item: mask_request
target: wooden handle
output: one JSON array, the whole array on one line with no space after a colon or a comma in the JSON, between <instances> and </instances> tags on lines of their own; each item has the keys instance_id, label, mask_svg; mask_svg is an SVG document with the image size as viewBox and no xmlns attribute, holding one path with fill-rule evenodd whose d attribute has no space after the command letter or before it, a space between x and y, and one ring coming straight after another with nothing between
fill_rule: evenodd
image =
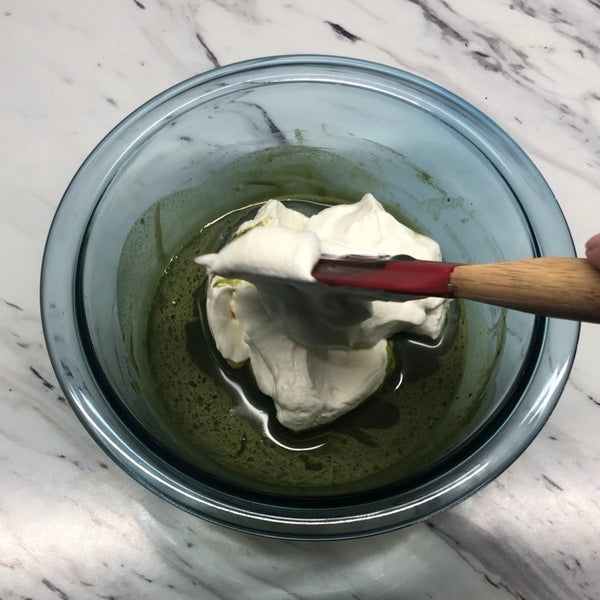
<instances>
[{"instance_id":1,"label":"wooden handle","mask_svg":"<svg viewBox=\"0 0 600 600\"><path fill-rule=\"evenodd\" d=\"M460 265L455 268L450 276L450 287L455 297L468 299L545 316L600 323L600 273L586 259L545 257L487 264Z\"/></svg>"}]
</instances>

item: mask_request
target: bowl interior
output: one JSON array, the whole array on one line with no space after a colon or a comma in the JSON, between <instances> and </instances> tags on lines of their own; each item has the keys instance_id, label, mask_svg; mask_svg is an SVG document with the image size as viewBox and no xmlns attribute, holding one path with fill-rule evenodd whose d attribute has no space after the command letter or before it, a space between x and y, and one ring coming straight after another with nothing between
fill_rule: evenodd
<instances>
[{"instance_id":1,"label":"bowl interior","mask_svg":"<svg viewBox=\"0 0 600 600\"><path fill-rule=\"evenodd\" d=\"M530 315L474 303L461 303L467 332L465 361L455 401L422 447L393 466L357 481L326 487L270 482L237 471L180 438L172 428L149 369L146 334L152 297L161 274L183 245L209 223L231 211L271 198L306 197L355 201L369 191L404 222L439 241L446 260L461 262L489 262L537 256L537 243L521 201L524 194L534 193L524 175L507 166L483 131L491 126L438 93L380 76L376 90L359 72L352 78L326 69L319 80L303 81L301 75L290 78L276 70L266 79L230 81L228 85L190 87L163 102L160 119L150 111L138 121L139 134L109 172L88 225L79 261L77 292L86 355L111 406L144 443L184 472L214 479L215 484L237 482L245 491L286 495L334 496L377 489L388 485L411 486L448 468L449 461L460 462L495 433L519 401L535 363L541 340L539 322Z\"/></svg>"}]
</instances>

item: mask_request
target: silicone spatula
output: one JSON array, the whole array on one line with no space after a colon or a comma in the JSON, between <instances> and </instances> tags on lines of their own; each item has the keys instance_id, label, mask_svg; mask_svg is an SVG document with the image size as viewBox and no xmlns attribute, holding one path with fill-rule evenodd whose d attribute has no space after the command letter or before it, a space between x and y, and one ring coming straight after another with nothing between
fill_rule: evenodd
<instances>
[{"instance_id":1,"label":"silicone spatula","mask_svg":"<svg viewBox=\"0 0 600 600\"><path fill-rule=\"evenodd\" d=\"M407 295L463 298L540 315L596 323L600 323L600 273L586 259L559 257L545 257L484 264L463 264L415 260L407 256L376 258L351 256L339 258L322 257L311 274L321 283L369 291L370 296L389 300L400 294L404 300Z\"/></svg>"}]
</instances>

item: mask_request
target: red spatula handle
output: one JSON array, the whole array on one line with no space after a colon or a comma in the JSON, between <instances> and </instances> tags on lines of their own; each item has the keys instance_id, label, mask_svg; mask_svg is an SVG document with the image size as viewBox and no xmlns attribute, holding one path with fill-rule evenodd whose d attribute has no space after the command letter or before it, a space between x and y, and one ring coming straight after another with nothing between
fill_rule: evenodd
<instances>
[{"instance_id":1,"label":"red spatula handle","mask_svg":"<svg viewBox=\"0 0 600 600\"><path fill-rule=\"evenodd\" d=\"M312 274L320 282L334 285L412 295L462 298L546 316L600 323L600 273L586 259L554 257L547 257L510 261L488 264L465 264L411 260L356 258L321 259Z\"/></svg>"},{"instance_id":2,"label":"red spatula handle","mask_svg":"<svg viewBox=\"0 0 600 600\"><path fill-rule=\"evenodd\" d=\"M457 264L433 261L406 260L348 259L328 259L324 258L318 262L312 273L319 282L333 285L382 290L404 294L411 294L422 296L452 297L452 292L449 286L450 276Z\"/></svg>"}]
</instances>

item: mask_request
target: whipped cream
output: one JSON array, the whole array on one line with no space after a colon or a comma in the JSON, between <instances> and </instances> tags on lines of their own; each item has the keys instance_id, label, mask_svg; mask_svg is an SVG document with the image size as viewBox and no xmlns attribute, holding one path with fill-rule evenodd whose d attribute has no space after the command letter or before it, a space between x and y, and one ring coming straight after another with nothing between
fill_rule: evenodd
<instances>
[{"instance_id":1,"label":"whipped cream","mask_svg":"<svg viewBox=\"0 0 600 600\"><path fill-rule=\"evenodd\" d=\"M233 236L233 240L218 253L197 257L195 261L206 267L210 274L207 291L207 314L209 326L219 352L228 360L237 364L249 360L259 389L274 400L279 421L291 430L300 431L328 423L355 407L378 388L384 380L388 360L387 339L397 332L406 331L434 338L439 337L445 321L447 302L437 298L416 299L404 302L372 301L339 288L317 284L310 273L322 254L337 256L356 254L368 256L407 254L423 260L441 260L440 248L434 240L415 232L393 218L371 194L366 194L358 203L332 206L311 217L288 208L281 202L271 199L261 207L254 218L242 224Z\"/></svg>"}]
</instances>

